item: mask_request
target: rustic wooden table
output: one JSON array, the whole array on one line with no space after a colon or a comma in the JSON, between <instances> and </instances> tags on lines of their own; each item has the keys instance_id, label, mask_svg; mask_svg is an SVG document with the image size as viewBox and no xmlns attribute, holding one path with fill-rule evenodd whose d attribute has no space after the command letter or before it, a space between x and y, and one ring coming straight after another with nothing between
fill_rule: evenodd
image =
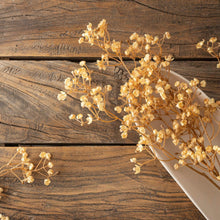
<instances>
[{"instance_id":1,"label":"rustic wooden table","mask_svg":"<svg viewBox=\"0 0 220 220\"><path fill-rule=\"evenodd\" d=\"M149 219L204 219L201 214L159 162L152 163L144 168L140 175L134 175L129 160L134 154L137 137L133 134L124 142L120 137L118 130L119 124L108 124L96 123L88 127L82 127L77 123L68 120L68 114L80 111L79 100L69 99L65 102L58 102L56 96L63 87L63 81L77 65L78 61L82 58L91 62L91 67L95 68L94 62L99 55L99 50L78 44L78 39L88 22L96 24L103 18L107 19L112 37L122 40L128 37L132 32L158 34L168 31L172 34L172 38L165 46L176 58L172 65L172 69L189 79L196 77L207 80L207 87L204 92L216 99L220 99L220 74L216 67L216 62L205 53L195 50L195 43L204 38L208 39L212 35L220 37L220 2L216 0L203 1L193 0L189 2L178 0L167 1L151 0L98 1L80 0L76 1L64 0L35 0L31 1L19 0L1 0L0 5L0 118L1 165L6 163L19 144L26 146L30 155L37 155L45 149L53 154L55 166L60 172L53 180L49 187L43 186L42 179L38 179L32 184L22 184L12 176L1 177L0 183L5 189L4 195L0 202L0 212L8 215L12 219ZM105 84L107 79L113 86L113 90L110 104L115 104L118 90L124 75L117 69L107 75L102 71L95 81Z\"/></svg>"}]
</instances>

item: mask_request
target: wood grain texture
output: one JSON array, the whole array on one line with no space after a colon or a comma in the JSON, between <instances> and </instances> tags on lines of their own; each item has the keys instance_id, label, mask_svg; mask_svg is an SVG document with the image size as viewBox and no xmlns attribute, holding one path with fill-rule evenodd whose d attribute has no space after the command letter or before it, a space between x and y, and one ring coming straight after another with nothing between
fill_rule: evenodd
<instances>
[{"instance_id":1,"label":"wood grain texture","mask_svg":"<svg viewBox=\"0 0 220 220\"><path fill-rule=\"evenodd\" d=\"M129 163L129 159L134 155L135 146L75 146L63 147L33 146L26 152L30 152L30 157L34 159L42 151L46 150L52 153L55 169L60 171L60 174L54 177L49 187L43 186L43 180L38 178L32 185L29 184L23 185L12 176L1 178L0 183L6 190L0 202L0 211L8 215L13 219L32 220L51 220L58 219L62 220L79 219L136 219L154 220L162 219L203 220L202 216L170 176L160 164L159 162L152 163L142 169L142 173L138 175L134 175L132 171L133 164ZM0 147L1 165L7 162L17 148L6 148Z\"/></svg>"},{"instance_id":2,"label":"wood grain texture","mask_svg":"<svg viewBox=\"0 0 220 220\"><path fill-rule=\"evenodd\" d=\"M79 123L71 121L67 117L72 113L78 113L82 111L80 107L79 97L69 97L65 102L59 102L56 97L60 90L63 90L63 81L77 65L76 63L64 61L0 61L0 143L94 143L137 143L137 136L132 133L127 140L122 140L118 131L119 123L94 123L90 126L81 127ZM205 91L209 95L219 100L220 98L220 76L219 72L216 68L216 62L204 62L200 61L184 62L180 61L173 63L173 70L175 70L189 79L195 77L202 79L207 79L207 87ZM111 110L117 103L117 95L119 92L120 84L126 80L126 74L120 69L112 69L106 72L97 72L94 79L94 83L104 85L107 83L113 85L113 90L110 95L108 105ZM90 65L93 70L98 70L92 62Z\"/></svg>"},{"instance_id":3,"label":"wood grain texture","mask_svg":"<svg viewBox=\"0 0 220 220\"><path fill-rule=\"evenodd\" d=\"M46 62L28 61L2 61L0 64L0 89L1 87L0 102L1 109L0 116L0 142L5 143L9 142L12 143L121 143L122 141L119 133L115 126L119 127L119 123L112 124L96 123L90 126L81 127L81 125L75 121L70 121L67 117L72 113L78 113L82 112L80 105L79 97L69 97L67 101L61 102L57 101L57 94L64 89L64 79L71 75L70 71L77 67L76 63L61 61L50 61ZM112 70L109 75L99 72L96 76L94 83L103 85L107 82L114 86L114 90L111 94L109 105L117 104L117 94L119 91L119 84L120 82ZM126 142L132 142L132 137ZM83 111L86 115L88 112ZM92 63L91 67L95 67Z\"/></svg>"},{"instance_id":4,"label":"wood grain texture","mask_svg":"<svg viewBox=\"0 0 220 220\"><path fill-rule=\"evenodd\" d=\"M188 4L183 0L159 1L161 0L124 0L120 1L114 0L97 1L81 0L51 0L47 1L43 0L28 1L22 0L17 0L11 1L5 0L1 0L0 7L0 57L30 57L34 58L39 57L62 57L66 58L77 57L95 57L99 56L99 50L83 45L78 45L78 40L89 21L96 25L101 19L105 18L109 24L109 29L112 37L121 40L126 39L133 32L143 33L161 34L167 31L171 32L173 37L166 45L166 49L178 58L187 58L210 57L206 53L200 52L195 49L195 44L200 40L204 38L208 39L212 35L220 36L220 2L217 0L211 0L207 1L193 0Z\"/></svg>"}]
</instances>

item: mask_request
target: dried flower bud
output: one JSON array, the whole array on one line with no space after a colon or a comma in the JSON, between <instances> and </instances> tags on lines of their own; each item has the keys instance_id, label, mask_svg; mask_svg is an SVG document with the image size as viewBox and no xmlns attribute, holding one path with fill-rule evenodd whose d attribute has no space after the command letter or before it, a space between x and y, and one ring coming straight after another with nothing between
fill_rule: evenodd
<instances>
[{"instance_id":1,"label":"dried flower bud","mask_svg":"<svg viewBox=\"0 0 220 220\"><path fill-rule=\"evenodd\" d=\"M179 93L177 96L178 100L180 101L184 100L184 98L183 94Z\"/></svg>"},{"instance_id":2,"label":"dried flower bud","mask_svg":"<svg viewBox=\"0 0 220 220\"><path fill-rule=\"evenodd\" d=\"M165 36L168 40L169 38L170 40L171 36L169 32L165 32Z\"/></svg>"},{"instance_id":3,"label":"dried flower bud","mask_svg":"<svg viewBox=\"0 0 220 220\"><path fill-rule=\"evenodd\" d=\"M45 158L46 156L46 152L41 152L39 156L41 158Z\"/></svg>"},{"instance_id":4,"label":"dried flower bud","mask_svg":"<svg viewBox=\"0 0 220 220\"><path fill-rule=\"evenodd\" d=\"M183 166L187 163L183 160L181 159L177 162L181 165Z\"/></svg>"},{"instance_id":5,"label":"dried flower bud","mask_svg":"<svg viewBox=\"0 0 220 220\"><path fill-rule=\"evenodd\" d=\"M146 44L145 47L146 52L148 52L150 49L151 48L149 44Z\"/></svg>"},{"instance_id":6,"label":"dried flower bud","mask_svg":"<svg viewBox=\"0 0 220 220\"><path fill-rule=\"evenodd\" d=\"M118 53L120 52L121 46L121 42L113 40L112 45L111 43L111 48L113 52Z\"/></svg>"},{"instance_id":7,"label":"dried flower bud","mask_svg":"<svg viewBox=\"0 0 220 220\"><path fill-rule=\"evenodd\" d=\"M134 90L133 93L134 96L137 97L139 96L139 90Z\"/></svg>"},{"instance_id":8,"label":"dried flower bud","mask_svg":"<svg viewBox=\"0 0 220 220\"><path fill-rule=\"evenodd\" d=\"M33 162L32 164L31 162L28 166L29 171L30 170L33 170L34 166Z\"/></svg>"},{"instance_id":9,"label":"dried flower bud","mask_svg":"<svg viewBox=\"0 0 220 220\"><path fill-rule=\"evenodd\" d=\"M174 168L176 171L179 167L179 165L178 164L174 164Z\"/></svg>"},{"instance_id":10,"label":"dried flower bud","mask_svg":"<svg viewBox=\"0 0 220 220\"><path fill-rule=\"evenodd\" d=\"M83 67L84 66L86 65L86 61L80 61L79 65Z\"/></svg>"},{"instance_id":11,"label":"dried flower bud","mask_svg":"<svg viewBox=\"0 0 220 220\"><path fill-rule=\"evenodd\" d=\"M72 86L73 86L73 82L69 76L68 78L66 78L64 82L65 86L66 91L67 90L71 90Z\"/></svg>"},{"instance_id":12,"label":"dried flower bud","mask_svg":"<svg viewBox=\"0 0 220 220\"><path fill-rule=\"evenodd\" d=\"M208 53L213 53L214 52L212 47L208 47L207 50Z\"/></svg>"},{"instance_id":13,"label":"dried flower bud","mask_svg":"<svg viewBox=\"0 0 220 220\"><path fill-rule=\"evenodd\" d=\"M196 48L198 49L202 48L203 45L205 41L203 38L203 40L199 42L196 44Z\"/></svg>"},{"instance_id":14,"label":"dried flower bud","mask_svg":"<svg viewBox=\"0 0 220 220\"><path fill-rule=\"evenodd\" d=\"M18 153L23 154L25 151L26 150L22 147L18 147L17 150Z\"/></svg>"},{"instance_id":15,"label":"dried flower bud","mask_svg":"<svg viewBox=\"0 0 220 220\"><path fill-rule=\"evenodd\" d=\"M193 91L191 90L193 89L188 89L187 88L186 93L190 95Z\"/></svg>"},{"instance_id":16,"label":"dried flower bud","mask_svg":"<svg viewBox=\"0 0 220 220\"><path fill-rule=\"evenodd\" d=\"M75 114L71 114L70 116L69 114L69 119L72 120L76 118L76 115Z\"/></svg>"},{"instance_id":17,"label":"dried flower bud","mask_svg":"<svg viewBox=\"0 0 220 220\"><path fill-rule=\"evenodd\" d=\"M31 171L27 171L25 174L27 178L28 177L32 175L32 172Z\"/></svg>"},{"instance_id":18,"label":"dried flower bud","mask_svg":"<svg viewBox=\"0 0 220 220\"><path fill-rule=\"evenodd\" d=\"M51 169L50 168L47 172L49 176L53 175L54 173L55 172Z\"/></svg>"},{"instance_id":19,"label":"dried flower bud","mask_svg":"<svg viewBox=\"0 0 220 220\"><path fill-rule=\"evenodd\" d=\"M48 165L46 165L50 168L54 168L52 167L54 166L52 162L48 162Z\"/></svg>"},{"instance_id":20,"label":"dried flower bud","mask_svg":"<svg viewBox=\"0 0 220 220\"><path fill-rule=\"evenodd\" d=\"M217 41L217 37L211 37L209 40L209 42L214 43Z\"/></svg>"},{"instance_id":21,"label":"dried flower bud","mask_svg":"<svg viewBox=\"0 0 220 220\"><path fill-rule=\"evenodd\" d=\"M81 39L80 37L78 41L80 45L82 43L84 42L84 38L82 36Z\"/></svg>"},{"instance_id":22,"label":"dried flower bud","mask_svg":"<svg viewBox=\"0 0 220 220\"><path fill-rule=\"evenodd\" d=\"M110 85L108 85L104 88L106 88L106 92L107 90L108 92L112 90L112 86Z\"/></svg>"},{"instance_id":23,"label":"dried flower bud","mask_svg":"<svg viewBox=\"0 0 220 220\"><path fill-rule=\"evenodd\" d=\"M87 124L91 124L93 120L92 115L90 114L87 115L89 116L85 119L87 120Z\"/></svg>"},{"instance_id":24,"label":"dried flower bud","mask_svg":"<svg viewBox=\"0 0 220 220\"><path fill-rule=\"evenodd\" d=\"M135 165L135 168L134 166L133 171L136 173L134 174L139 174L141 170L139 165Z\"/></svg>"},{"instance_id":25,"label":"dried flower bud","mask_svg":"<svg viewBox=\"0 0 220 220\"><path fill-rule=\"evenodd\" d=\"M203 79L200 83L201 87L206 87L206 81L204 80Z\"/></svg>"},{"instance_id":26,"label":"dried flower bud","mask_svg":"<svg viewBox=\"0 0 220 220\"><path fill-rule=\"evenodd\" d=\"M50 153L46 153L45 158L48 160L52 159L51 158L51 154Z\"/></svg>"},{"instance_id":27,"label":"dried flower bud","mask_svg":"<svg viewBox=\"0 0 220 220\"><path fill-rule=\"evenodd\" d=\"M136 158L131 158L130 161L132 163L136 163L137 159L136 161Z\"/></svg>"},{"instance_id":28,"label":"dried flower bud","mask_svg":"<svg viewBox=\"0 0 220 220\"><path fill-rule=\"evenodd\" d=\"M122 109L120 106L116 106L114 109L117 113L121 113Z\"/></svg>"},{"instance_id":29,"label":"dried flower bud","mask_svg":"<svg viewBox=\"0 0 220 220\"><path fill-rule=\"evenodd\" d=\"M152 59L151 58L150 54L146 54L144 58L145 63L146 62L148 62Z\"/></svg>"},{"instance_id":30,"label":"dried flower bud","mask_svg":"<svg viewBox=\"0 0 220 220\"><path fill-rule=\"evenodd\" d=\"M44 185L48 186L48 184L49 186L51 182L50 179L45 179L44 181Z\"/></svg>"},{"instance_id":31,"label":"dried flower bud","mask_svg":"<svg viewBox=\"0 0 220 220\"><path fill-rule=\"evenodd\" d=\"M62 101L66 99L67 95L64 91L62 91L57 95L57 99L60 101Z\"/></svg>"},{"instance_id":32,"label":"dried flower bud","mask_svg":"<svg viewBox=\"0 0 220 220\"><path fill-rule=\"evenodd\" d=\"M134 40L138 38L139 35L137 33L133 33L130 37L130 40Z\"/></svg>"},{"instance_id":33,"label":"dried flower bud","mask_svg":"<svg viewBox=\"0 0 220 220\"><path fill-rule=\"evenodd\" d=\"M125 139L127 138L127 132L123 132L121 135L122 138Z\"/></svg>"},{"instance_id":34,"label":"dried flower bud","mask_svg":"<svg viewBox=\"0 0 220 220\"><path fill-rule=\"evenodd\" d=\"M211 147L210 145L206 147L206 151L207 153L211 153L212 149L212 145Z\"/></svg>"},{"instance_id":35,"label":"dried flower bud","mask_svg":"<svg viewBox=\"0 0 220 220\"><path fill-rule=\"evenodd\" d=\"M182 109L184 106L183 102L181 101L177 103L176 107L180 109Z\"/></svg>"},{"instance_id":36,"label":"dried flower bud","mask_svg":"<svg viewBox=\"0 0 220 220\"><path fill-rule=\"evenodd\" d=\"M179 81L176 81L174 85L175 87L179 87L180 83Z\"/></svg>"},{"instance_id":37,"label":"dried flower bud","mask_svg":"<svg viewBox=\"0 0 220 220\"><path fill-rule=\"evenodd\" d=\"M81 114L79 114L75 117L79 120L83 118L83 115Z\"/></svg>"},{"instance_id":38,"label":"dried flower bud","mask_svg":"<svg viewBox=\"0 0 220 220\"><path fill-rule=\"evenodd\" d=\"M27 179L28 184L29 183L33 183L34 181L34 180L33 176L28 176Z\"/></svg>"}]
</instances>

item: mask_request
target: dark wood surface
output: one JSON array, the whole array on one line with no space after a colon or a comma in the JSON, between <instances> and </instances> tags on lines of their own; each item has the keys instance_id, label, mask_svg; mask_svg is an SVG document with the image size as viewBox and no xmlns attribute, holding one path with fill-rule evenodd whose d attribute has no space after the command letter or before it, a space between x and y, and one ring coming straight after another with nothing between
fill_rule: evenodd
<instances>
[{"instance_id":1,"label":"dark wood surface","mask_svg":"<svg viewBox=\"0 0 220 220\"><path fill-rule=\"evenodd\" d=\"M126 140L121 139L119 128L120 123L94 123L91 125L82 127L78 122L69 120L68 116L73 113L76 114L81 112L79 97L75 97L69 96L66 101L60 102L56 99L58 92L64 88L63 80L71 75L70 71L77 67L77 63L66 61L0 61L0 87L1 91L0 96L0 139L2 143L91 143L108 144L127 143L134 144L138 141L136 135L132 133ZM218 99L220 98L220 75L215 61L179 61L172 64L172 69L189 79L196 77L202 80L207 79L207 86L204 91L211 97ZM119 93L120 85L124 80L123 72L120 76L117 69L109 69L107 73L98 71L94 63L88 65L99 73L95 75L95 83L104 85L111 84L114 90L110 93L108 108L117 104L117 94Z\"/></svg>"},{"instance_id":2,"label":"dark wood surface","mask_svg":"<svg viewBox=\"0 0 220 220\"><path fill-rule=\"evenodd\" d=\"M172 0L168 1L154 0L107 0L103 1L77 0L51 0L47 1L43 0L26 1L22 0L18 0L12 1L2 0L0 11L0 56L5 57L38 57L40 58L45 57L49 58L54 57L68 58L77 57L97 57L100 55L97 49L78 44L78 39L81 35L87 24L91 22L95 25L104 18L109 22L109 29L113 38L125 39L134 32L142 33L161 34L169 30L173 36L171 40L167 41L166 48L171 53L180 58L185 58L208 57L207 53L198 52L195 48L195 44L203 38L207 38L213 35L220 36L220 4L218 0L211 0L207 1L193 0L188 3L184 0Z\"/></svg>"},{"instance_id":3,"label":"dark wood surface","mask_svg":"<svg viewBox=\"0 0 220 220\"><path fill-rule=\"evenodd\" d=\"M69 147L57 146L50 147L46 146L33 146L29 149L30 157L34 159L38 156L40 152L47 150L53 154L54 170L60 170L60 174L54 177L50 186L47 187L42 184L43 180L38 178L33 185L23 185L11 177L4 178L5 196L0 203L1 207L1 211L10 215L12 219L36 219L51 220L58 219L62 220L67 219L148 219L190 219L197 220L202 219L201 215L168 173L164 169L159 162L152 163L143 169L142 174L137 176L132 173L132 165L129 160L134 154L135 146L85 146L67 146ZM13 154L16 149L15 147L5 148L2 147L0 153L2 158L1 163L6 163Z\"/></svg>"},{"instance_id":4,"label":"dark wood surface","mask_svg":"<svg viewBox=\"0 0 220 220\"><path fill-rule=\"evenodd\" d=\"M119 123L109 124L96 123L86 127L82 127L78 124L69 120L67 115L80 112L78 97L70 97L64 102L58 102L56 96L63 87L63 81L77 65L80 58L91 62L89 67L96 69L93 61L100 55L99 50L83 45L78 45L78 40L89 21L96 25L103 17L108 21L110 34L119 40L125 40L132 32L158 34L169 31L173 36L165 45L165 50L173 54L177 60L172 65L172 69L188 79L195 77L207 80L207 87L204 91L211 97L220 100L220 72L216 68L216 62L205 53L195 49L195 45L199 40L213 36L220 37L220 2L216 0L203 1L195 0L188 2L181 0L162 1L156 0L104 1L76 0L39 0L33 1L17 0L11 1L1 0L0 5L0 143L0 154L1 158L0 165L6 163L15 150L18 144L24 144L34 159L41 151L46 150L52 152L55 162L55 169L61 173L54 177L51 185L47 187L42 184L42 179L38 179L31 185L23 185L12 176L0 178L0 184L5 190L3 197L0 201L0 213L4 213L12 219L44 220L51 219L153 219L180 219L195 220L204 218L158 161L143 168L141 175L134 175L129 159L134 156L135 144L138 138L134 133L125 141L121 139L118 131ZM99 72L94 82L103 85L107 82L113 86L113 90L108 105L111 109L116 103L120 83L124 81L126 77L122 70L112 69L107 72Z\"/></svg>"}]
</instances>

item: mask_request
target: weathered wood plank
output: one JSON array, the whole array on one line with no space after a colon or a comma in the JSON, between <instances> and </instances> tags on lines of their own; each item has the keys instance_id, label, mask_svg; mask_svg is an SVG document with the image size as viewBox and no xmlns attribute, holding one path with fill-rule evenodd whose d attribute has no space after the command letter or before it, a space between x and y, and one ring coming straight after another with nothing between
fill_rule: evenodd
<instances>
[{"instance_id":1,"label":"weathered wood plank","mask_svg":"<svg viewBox=\"0 0 220 220\"><path fill-rule=\"evenodd\" d=\"M79 123L71 121L67 117L72 113L79 113L81 110L78 98L73 98L69 97L67 101L59 102L56 97L60 90L63 90L63 81L77 65L76 63L63 61L0 61L0 143L136 143L137 139L135 135L131 134L128 139L122 140L118 131L119 123L103 124L105 123L95 123L90 126L81 127ZM173 62L173 69L190 79L195 76L201 79L207 79L207 85L206 91L208 95L220 100L220 76L219 72L216 68L216 62L201 62L197 61L189 62L180 62ZM112 109L117 102L117 95L119 92L120 84L125 80L122 73L112 69L107 72L99 72L94 81L99 84L105 85L107 83L113 85L113 91L111 92L109 105ZM91 68L96 69L95 64L90 64Z\"/></svg>"},{"instance_id":2,"label":"weathered wood plank","mask_svg":"<svg viewBox=\"0 0 220 220\"><path fill-rule=\"evenodd\" d=\"M206 80L207 84L206 88L202 90L210 97L212 97L216 99L216 100L220 100L220 70L216 68L216 66L217 62L196 61L189 62L185 61L181 61L179 62L172 62L171 67L171 69L175 71L183 76L189 80L190 80L196 77L197 78L201 80Z\"/></svg>"},{"instance_id":3,"label":"weathered wood plank","mask_svg":"<svg viewBox=\"0 0 220 220\"><path fill-rule=\"evenodd\" d=\"M28 61L2 61L0 65L0 143L121 143L123 142L118 131L115 127L119 127L119 123L112 124L95 123L90 126L81 127L81 125L75 121L69 121L68 116L73 113L78 113L82 112L80 105L79 97L70 97L65 101L60 103L57 99L57 94L64 89L64 79L71 75L70 71L77 67L77 63L61 61L50 61L46 62ZM99 72L95 79L96 84L104 84L108 83L114 86L114 91L111 95L109 105L112 106L117 103L117 94L119 91L119 81L112 70L109 75ZM132 142L132 137L126 142Z\"/></svg>"},{"instance_id":4,"label":"weathered wood plank","mask_svg":"<svg viewBox=\"0 0 220 220\"><path fill-rule=\"evenodd\" d=\"M203 1L197 0L192 0L189 5L183 0L173 0L168 2L157 0L133 0L115 1L117 0L99 1L75 0L76 1L62 0L63 1L52 0L48 1L40 0L31 1L17 0L12 1L2 0L0 4L0 57L68 57L95 57L99 56L98 50L82 45L78 45L78 39L88 23L91 22L96 25L101 19L105 18L109 24L109 29L113 38L120 40L125 40L132 32L159 34L169 30L174 37L167 43L166 48L177 57L181 58L196 57L208 57L206 53L196 51L195 44L203 38L208 38L213 35L220 36L220 4L218 0Z\"/></svg>"},{"instance_id":5,"label":"weathered wood plank","mask_svg":"<svg viewBox=\"0 0 220 220\"><path fill-rule=\"evenodd\" d=\"M13 219L39 219L43 220L62 219L148 219L179 219L198 220L204 219L202 216L174 181L160 164L159 162L152 163L143 169L141 174L137 175L133 174L132 169L133 165L129 162L129 158L133 157L135 146L82 146L56 147L40 146L36 147L32 146L29 150L31 158L36 158L41 151L45 151L52 152L55 169L59 170L60 174L54 177L50 186L47 187L42 184L43 180L38 178L32 185L23 185L12 177L0 178L1 186L5 186L5 193L0 202L1 206L0 211L8 215ZM9 148L0 147L1 165L7 162L17 148L13 147Z\"/></svg>"}]
</instances>

